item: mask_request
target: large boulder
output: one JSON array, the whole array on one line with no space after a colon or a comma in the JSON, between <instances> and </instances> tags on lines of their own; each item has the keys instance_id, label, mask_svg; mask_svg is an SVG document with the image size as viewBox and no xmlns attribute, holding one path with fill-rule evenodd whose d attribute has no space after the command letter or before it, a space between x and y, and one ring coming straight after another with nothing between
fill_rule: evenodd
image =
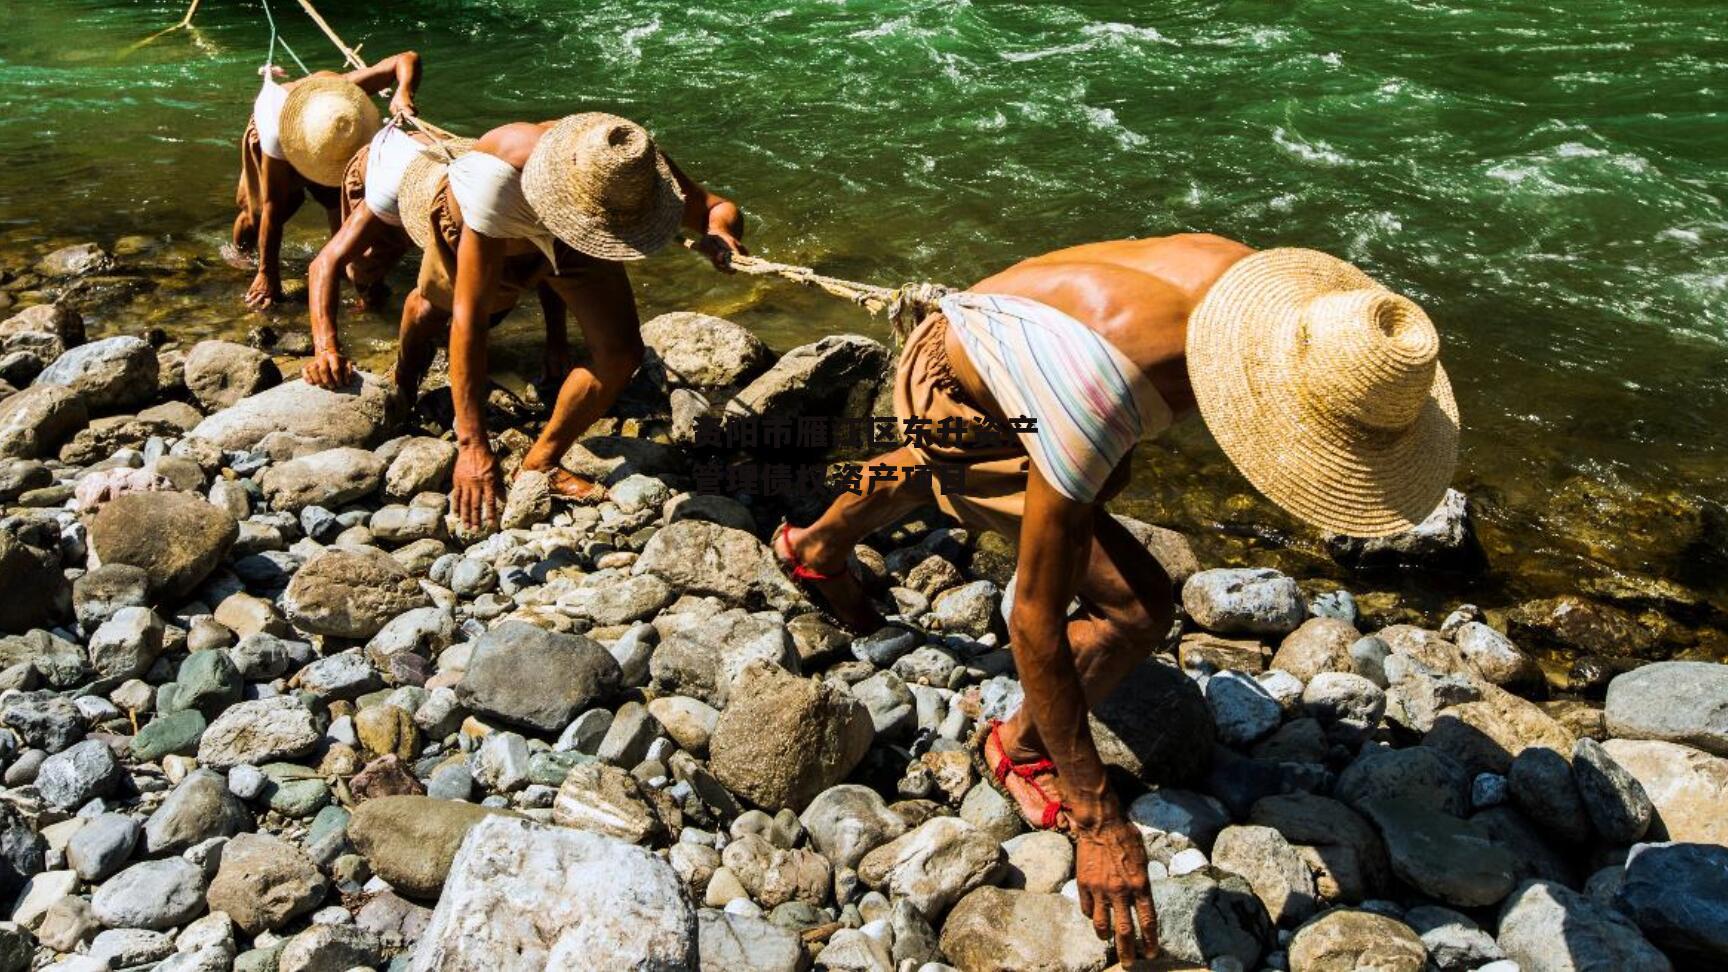
<instances>
[{"instance_id":1,"label":"large boulder","mask_svg":"<svg viewBox=\"0 0 1728 972\"><path fill-rule=\"evenodd\" d=\"M1482 699L1453 706L1439 713L1423 741L1423 746L1448 752L1472 773L1490 772L1503 775L1509 771L1513 759L1528 747L1541 746L1563 753L1570 753L1576 741L1575 735L1533 703L1491 685L1482 685Z\"/></svg>"},{"instance_id":2,"label":"large boulder","mask_svg":"<svg viewBox=\"0 0 1728 972\"><path fill-rule=\"evenodd\" d=\"M678 972L697 967L697 918L672 867L650 852L607 836L495 817L478 823L465 838L431 921L417 947L410 968L415 972L493 972L506 955L510 969L572 969L596 966L636 972Z\"/></svg>"},{"instance_id":3,"label":"large boulder","mask_svg":"<svg viewBox=\"0 0 1728 972\"><path fill-rule=\"evenodd\" d=\"M997 841L958 817L937 816L863 856L856 871L863 882L891 897L906 897L924 916L937 921L959 898L983 884L991 883L1003 870L1007 861Z\"/></svg>"},{"instance_id":4,"label":"large boulder","mask_svg":"<svg viewBox=\"0 0 1728 972\"><path fill-rule=\"evenodd\" d=\"M280 384L283 377L273 359L263 351L248 346L222 340L206 340L194 345L184 360L184 382L189 392L208 410L213 411L230 407L242 399Z\"/></svg>"},{"instance_id":5,"label":"large boulder","mask_svg":"<svg viewBox=\"0 0 1728 972\"><path fill-rule=\"evenodd\" d=\"M1226 826L1217 837L1211 855L1213 865L1247 879L1275 925L1293 925L1312 915L1318 907L1317 891L1312 873L1300 854L1280 832L1269 826Z\"/></svg>"},{"instance_id":6,"label":"large boulder","mask_svg":"<svg viewBox=\"0 0 1728 972\"><path fill-rule=\"evenodd\" d=\"M1451 571L1473 571L1485 565L1486 555L1476 535L1466 494L1454 489L1448 489L1440 504L1422 521L1413 528L1387 537L1361 538L1332 535L1326 539L1328 551L1339 563L1353 568L1410 567Z\"/></svg>"},{"instance_id":7,"label":"large boulder","mask_svg":"<svg viewBox=\"0 0 1728 972\"><path fill-rule=\"evenodd\" d=\"M728 320L701 313L680 311L662 314L643 324L641 331L643 342L652 353L644 366L644 373L661 388L681 387L710 388L739 385L768 366L770 355L768 348L753 332Z\"/></svg>"},{"instance_id":8,"label":"large boulder","mask_svg":"<svg viewBox=\"0 0 1728 972\"><path fill-rule=\"evenodd\" d=\"M826 336L817 342L792 349L727 403L727 414L749 416L856 416L868 413L877 386L886 376L890 362L888 348L869 338L854 334Z\"/></svg>"},{"instance_id":9,"label":"large boulder","mask_svg":"<svg viewBox=\"0 0 1728 972\"><path fill-rule=\"evenodd\" d=\"M1302 861L1313 871L1317 894L1327 901L1357 903L1379 895L1386 886L1389 874L1384 845L1369 822L1342 803L1326 797L1301 792L1263 797L1252 806L1248 822L1276 831L1292 844Z\"/></svg>"},{"instance_id":10,"label":"large boulder","mask_svg":"<svg viewBox=\"0 0 1728 972\"><path fill-rule=\"evenodd\" d=\"M341 446L363 446L369 444L384 424L391 394L386 383L365 375L342 390L326 390L296 379L247 397L203 420L190 434L229 450L253 450L275 433L288 453L301 454Z\"/></svg>"},{"instance_id":11,"label":"large boulder","mask_svg":"<svg viewBox=\"0 0 1728 972\"><path fill-rule=\"evenodd\" d=\"M258 480L273 509L297 513L310 505L336 509L372 495L383 482L385 463L369 450L350 447L341 447L315 452L268 468Z\"/></svg>"},{"instance_id":12,"label":"large boulder","mask_svg":"<svg viewBox=\"0 0 1728 972\"><path fill-rule=\"evenodd\" d=\"M1632 921L1616 910L1551 881L1535 880L1522 883L1506 900L1500 912L1497 942L1508 958L1516 962L1521 972L1671 972L1670 960L1649 943Z\"/></svg>"},{"instance_id":13,"label":"large boulder","mask_svg":"<svg viewBox=\"0 0 1728 972\"><path fill-rule=\"evenodd\" d=\"M1350 648L1361 636L1353 624L1339 619L1327 617L1313 617L1283 639L1271 662L1271 667L1288 672L1305 682L1322 672L1351 672L1355 670Z\"/></svg>"},{"instance_id":14,"label":"large boulder","mask_svg":"<svg viewBox=\"0 0 1728 972\"><path fill-rule=\"evenodd\" d=\"M81 395L75 390L57 385L36 385L0 400L0 457L33 459L55 455L61 444L86 425L89 417L88 408Z\"/></svg>"},{"instance_id":15,"label":"large boulder","mask_svg":"<svg viewBox=\"0 0 1728 972\"><path fill-rule=\"evenodd\" d=\"M732 604L783 610L801 601L801 595L779 570L768 547L751 534L738 529L696 519L684 519L660 528L644 547L632 570L638 574L647 573L657 575L675 588L692 594L717 596Z\"/></svg>"},{"instance_id":16,"label":"large boulder","mask_svg":"<svg viewBox=\"0 0 1728 972\"><path fill-rule=\"evenodd\" d=\"M283 609L294 625L306 633L353 639L367 639L378 633L393 617L427 605L431 602L416 580L398 561L383 551L372 547L330 547L314 555L294 575L282 597Z\"/></svg>"},{"instance_id":17,"label":"large boulder","mask_svg":"<svg viewBox=\"0 0 1728 972\"><path fill-rule=\"evenodd\" d=\"M0 338L29 333L54 335L64 347L74 347L86 342L86 331L83 320L76 310L59 304L44 304L25 308L0 323Z\"/></svg>"},{"instance_id":18,"label":"large boulder","mask_svg":"<svg viewBox=\"0 0 1728 972\"><path fill-rule=\"evenodd\" d=\"M1147 784L1177 784L1202 777L1207 770L1217 732L1210 709L1193 681L1176 668L1150 658L1131 670L1107 698L1093 708L1089 718L1093 739L1105 764L1119 768Z\"/></svg>"},{"instance_id":19,"label":"large boulder","mask_svg":"<svg viewBox=\"0 0 1728 972\"><path fill-rule=\"evenodd\" d=\"M423 796L405 795L381 797L366 801L355 810L347 825L347 836L376 873L400 893L423 899L437 898L465 836L477 824L491 816L516 816L515 812L454 800L444 800Z\"/></svg>"},{"instance_id":20,"label":"large boulder","mask_svg":"<svg viewBox=\"0 0 1728 972\"><path fill-rule=\"evenodd\" d=\"M603 646L584 635L557 633L522 621L507 621L488 631L475 644L457 693L459 700L473 710L548 734L560 732L575 716L617 693L623 675L617 660Z\"/></svg>"},{"instance_id":21,"label":"large boulder","mask_svg":"<svg viewBox=\"0 0 1728 972\"><path fill-rule=\"evenodd\" d=\"M1427 953L1422 941L1412 929L1395 919L1369 911L1340 908L1325 912L1298 928L1289 943L1289 967L1300 972L1353 972L1370 969L1380 972L1423 972L1426 966Z\"/></svg>"},{"instance_id":22,"label":"large boulder","mask_svg":"<svg viewBox=\"0 0 1728 972\"><path fill-rule=\"evenodd\" d=\"M1609 733L1618 738L1660 740L1685 744L1721 756L1728 756L1728 665L1698 661L1671 661L1649 664L1617 676L1609 684L1606 702L1606 717Z\"/></svg>"},{"instance_id":23,"label":"large boulder","mask_svg":"<svg viewBox=\"0 0 1728 972\"><path fill-rule=\"evenodd\" d=\"M727 789L764 808L802 810L818 794L844 779L867 753L875 736L872 720L864 705L831 683L801 678L769 663L760 661L747 665L734 684L730 703L721 713L710 739L710 770Z\"/></svg>"},{"instance_id":24,"label":"large boulder","mask_svg":"<svg viewBox=\"0 0 1728 972\"><path fill-rule=\"evenodd\" d=\"M158 363L155 351L143 339L133 336L119 336L93 342L68 350L36 377L35 385L66 387L78 393L93 411L115 411L143 404L155 396L157 391Z\"/></svg>"},{"instance_id":25,"label":"large boulder","mask_svg":"<svg viewBox=\"0 0 1728 972\"><path fill-rule=\"evenodd\" d=\"M1713 756L1681 744L1654 740L1610 739L1602 745L1605 751L1640 783L1655 808L1651 834L1675 841L1706 843L1728 846L1728 814L1722 811L1728 804L1728 758Z\"/></svg>"},{"instance_id":26,"label":"large boulder","mask_svg":"<svg viewBox=\"0 0 1728 972\"><path fill-rule=\"evenodd\" d=\"M1295 631L1307 616L1305 603L1294 579L1277 571L1264 568L1217 568L1197 572L1182 586L1182 605L1189 615L1201 627L1219 634L1283 635Z\"/></svg>"},{"instance_id":27,"label":"large boulder","mask_svg":"<svg viewBox=\"0 0 1728 972\"><path fill-rule=\"evenodd\" d=\"M88 523L88 544L93 565L116 563L141 568L149 574L152 595L169 602L185 596L200 584L225 557L239 534L238 523L230 513L193 494L167 491L125 494L102 505Z\"/></svg>"},{"instance_id":28,"label":"large boulder","mask_svg":"<svg viewBox=\"0 0 1728 972\"><path fill-rule=\"evenodd\" d=\"M1502 900L1515 884L1516 859L1474 824L1443 813L1418 800L1390 798L1365 801L1359 808L1375 824L1385 845L1393 874L1424 894L1451 905L1467 907L1487 906Z\"/></svg>"},{"instance_id":29,"label":"large boulder","mask_svg":"<svg viewBox=\"0 0 1728 972\"><path fill-rule=\"evenodd\" d=\"M1073 902L1062 895L981 887L971 892L954 907L943 924L940 945L949 962L963 972L1102 972L1109 963L1109 946L1095 931Z\"/></svg>"},{"instance_id":30,"label":"large boulder","mask_svg":"<svg viewBox=\"0 0 1728 972\"><path fill-rule=\"evenodd\" d=\"M798 654L787 626L780 617L766 613L750 613L736 608L708 616L696 624L682 624L660 643L649 660L649 670L657 687L695 697L718 708L725 708L733 684L749 664L761 660L795 673L799 669Z\"/></svg>"},{"instance_id":31,"label":"large boulder","mask_svg":"<svg viewBox=\"0 0 1728 972\"><path fill-rule=\"evenodd\" d=\"M1630 917L1648 939L1672 957L1695 964L1699 968L1728 968L1728 848L1718 845L1669 843L1638 845L1628 858L1623 883L1615 899L1616 908Z\"/></svg>"}]
</instances>

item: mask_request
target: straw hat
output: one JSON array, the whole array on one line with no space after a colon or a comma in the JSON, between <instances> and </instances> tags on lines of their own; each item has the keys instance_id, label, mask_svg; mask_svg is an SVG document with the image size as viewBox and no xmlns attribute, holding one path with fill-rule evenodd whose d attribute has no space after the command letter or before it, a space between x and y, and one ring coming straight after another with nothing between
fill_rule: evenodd
<instances>
[{"instance_id":1,"label":"straw hat","mask_svg":"<svg viewBox=\"0 0 1728 972\"><path fill-rule=\"evenodd\" d=\"M431 210L438 185L444 175L450 159L435 146L425 146L405 168L399 184L397 202L398 216L414 243L422 249L427 249L432 238ZM470 138L454 138L440 143L453 157L459 157L472 150L475 140Z\"/></svg>"},{"instance_id":2,"label":"straw hat","mask_svg":"<svg viewBox=\"0 0 1728 972\"><path fill-rule=\"evenodd\" d=\"M542 136L523 170L523 192L541 220L554 235L580 252L599 258L618 261L640 259L668 244L675 236L682 217L683 195L666 160L644 128L624 118L604 113L584 113L564 118Z\"/></svg>"},{"instance_id":3,"label":"straw hat","mask_svg":"<svg viewBox=\"0 0 1728 972\"><path fill-rule=\"evenodd\" d=\"M1442 500L1456 464L1459 433L1457 409L1449 382L1438 361L1439 337L1427 315L1411 300L1387 290L1354 266L1323 253L1302 249L1272 249L1249 256L1231 267L1191 313L1186 341L1187 367L1202 417L1223 450L1256 488L1292 514L1333 532L1362 537L1384 536L1409 529L1430 514Z\"/></svg>"},{"instance_id":4,"label":"straw hat","mask_svg":"<svg viewBox=\"0 0 1728 972\"><path fill-rule=\"evenodd\" d=\"M368 95L356 85L340 77L319 76L305 79L295 84L286 97L280 114L280 139L286 158L301 175L313 182L327 186L340 186L347 163L360 148L368 143L382 126L379 111Z\"/></svg>"}]
</instances>

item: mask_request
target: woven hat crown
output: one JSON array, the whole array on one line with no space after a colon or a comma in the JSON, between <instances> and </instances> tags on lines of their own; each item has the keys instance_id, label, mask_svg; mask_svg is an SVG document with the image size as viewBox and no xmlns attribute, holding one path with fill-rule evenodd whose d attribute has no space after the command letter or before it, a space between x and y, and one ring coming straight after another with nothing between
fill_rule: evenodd
<instances>
[{"instance_id":1,"label":"woven hat crown","mask_svg":"<svg viewBox=\"0 0 1728 972\"><path fill-rule=\"evenodd\" d=\"M609 113L591 112L565 117L543 134L523 169L522 191L540 219L559 240L588 255L611 260L638 260L668 244L676 236L683 210L683 193L669 164L646 129L632 121Z\"/></svg>"},{"instance_id":2,"label":"woven hat crown","mask_svg":"<svg viewBox=\"0 0 1728 972\"><path fill-rule=\"evenodd\" d=\"M368 95L356 85L340 77L314 76L297 83L284 101L281 118L281 138L285 156L300 174L322 185L339 185L350 158L374 136L381 126L379 112Z\"/></svg>"},{"instance_id":3,"label":"woven hat crown","mask_svg":"<svg viewBox=\"0 0 1728 972\"><path fill-rule=\"evenodd\" d=\"M573 149L571 177L592 186L591 194L576 197L587 204L584 208L593 216L604 218L609 215L633 217L652 205L658 172L655 146L647 131L639 125L620 118L608 118L582 132Z\"/></svg>"},{"instance_id":4,"label":"woven hat crown","mask_svg":"<svg viewBox=\"0 0 1728 972\"><path fill-rule=\"evenodd\" d=\"M1428 401L1433 386L1440 345L1438 333L1422 309L1407 298L1383 289L1367 288L1322 294L1312 299L1302 311L1301 392L1304 406L1320 416L1370 429L1395 430L1409 428Z\"/></svg>"}]
</instances>

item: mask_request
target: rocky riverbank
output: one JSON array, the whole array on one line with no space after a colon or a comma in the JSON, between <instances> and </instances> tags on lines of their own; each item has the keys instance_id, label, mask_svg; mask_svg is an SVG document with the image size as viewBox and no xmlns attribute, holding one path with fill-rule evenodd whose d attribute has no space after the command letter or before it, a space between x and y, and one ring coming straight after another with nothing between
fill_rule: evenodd
<instances>
[{"instance_id":1,"label":"rocky riverbank","mask_svg":"<svg viewBox=\"0 0 1728 972\"><path fill-rule=\"evenodd\" d=\"M26 307L0 324L0 698L0 895L16 900L0 933L0 972L45 966L63 970L642 969L1103 970L1113 959L1074 905L1073 846L1065 836L1032 832L973 768L964 745L980 721L1009 714L1021 698L1003 633L1014 562L1003 538L916 516L861 545L856 565L899 615L893 627L853 640L820 619L776 570L763 540L781 516L821 505L818 497L698 492L697 419L710 414L866 415L878 406L887 350L862 336L832 337L775 358L746 329L703 315L669 315L646 325L651 361L621 407L565 459L611 488L599 507L554 508L525 476L499 533L467 536L444 510L454 451L434 392L411 415L372 378L338 394L283 380L293 362L237 343L87 338L73 302ZM1568 597L1486 612L1461 604L1431 616L1276 571L1205 564L1181 533L1128 521L1181 586L1181 627L1100 709L1093 731L1148 847L1163 946L1174 965L1234 969L1710 969L1728 962L1728 665L1666 659L1674 642L1633 609ZM1383 544L1333 546L1342 563L1457 566L1482 557L1461 493L1418 532ZM94 287L112 257L90 249L50 255L15 294ZM491 402L505 455L518 458L530 439L535 406L499 390Z\"/></svg>"}]
</instances>

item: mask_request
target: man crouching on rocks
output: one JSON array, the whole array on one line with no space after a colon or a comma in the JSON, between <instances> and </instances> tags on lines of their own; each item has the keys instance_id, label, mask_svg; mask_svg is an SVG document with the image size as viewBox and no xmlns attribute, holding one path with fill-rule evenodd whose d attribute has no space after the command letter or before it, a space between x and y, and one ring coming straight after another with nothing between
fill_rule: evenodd
<instances>
[{"instance_id":1,"label":"man crouching on rocks","mask_svg":"<svg viewBox=\"0 0 1728 972\"><path fill-rule=\"evenodd\" d=\"M598 500L604 489L559 467L574 440L615 401L644 358L639 317L623 262L643 258L672 242L681 227L702 235L699 246L721 270L742 247L743 217L737 205L690 180L657 147L641 125L607 113L585 113L546 123L513 123L491 130L449 165L428 194L420 191L425 181L409 175L403 182L402 217L409 231L428 233L418 286L405 305L395 379L406 400L412 402L446 324L449 328L449 373L459 451L451 497L452 509L471 530L493 521L503 497L498 464L488 439L484 413L489 329L529 290L538 292L547 320L549 379L562 382L550 418L521 468L547 473L555 496L576 500ZM566 312L575 314L590 361L565 373L564 320Z\"/></svg>"},{"instance_id":2,"label":"man crouching on rocks","mask_svg":"<svg viewBox=\"0 0 1728 972\"><path fill-rule=\"evenodd\" d=\"M1140 954L1156 954L1156 930L1143 843L1112 791L1088 726L1088 710L1166 638L1173 619L1173 586L1159 564L1103 506L1129 482L1132 447L1197 409L1225 453L1259 490L1297 516L1336 533L1378 537L1411 528L1439 505L1455 464L1459 426L1450 386L1438 362L1438 335L1421 308L1336 258L1302 248L1261 251L1209 234L1087 244L1027 260L950 297L909 336L900 360L894 395L896 417L928 419L932 434L866 465L951 467L951 472L841 497L807 529L783 525L772 540L777 558L812 599L851 631L872 631L883 622L847 562L861 538L931 499L966 525L1019 537L1018 570L1008 631L1026 702L1009 720L984 725L974 743L981 768L1036 827L1066 829L1075 837L1080 906L1102 938L1114 935L1121 962ZM939 430L1012 423L1014 435L944 439Z\"/></svg>"}]
</instances>

